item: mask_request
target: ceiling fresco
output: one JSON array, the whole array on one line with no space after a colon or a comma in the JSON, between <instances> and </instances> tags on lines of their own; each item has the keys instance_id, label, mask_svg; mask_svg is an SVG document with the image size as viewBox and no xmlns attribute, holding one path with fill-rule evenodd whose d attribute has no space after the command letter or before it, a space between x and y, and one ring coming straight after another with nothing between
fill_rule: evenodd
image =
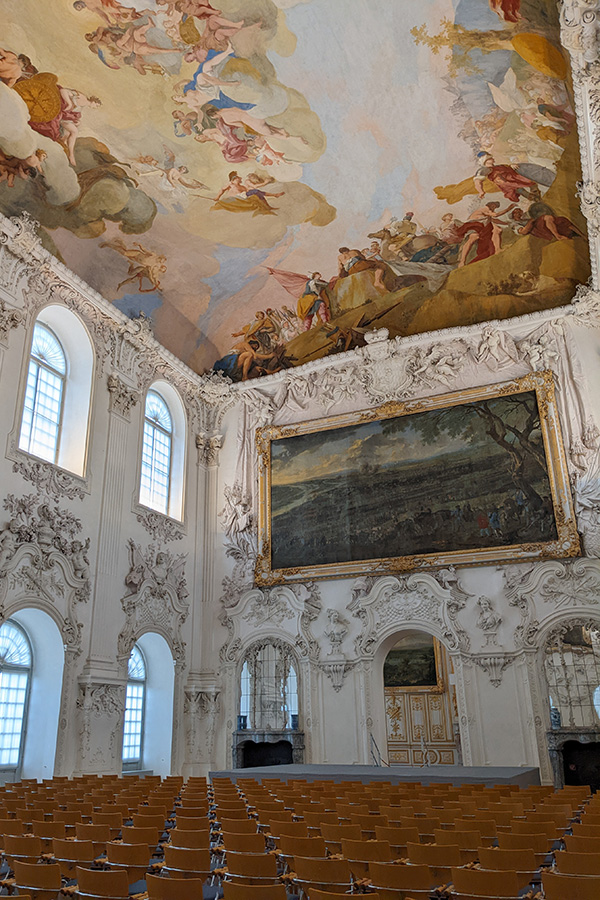
<instances>
[{"instance_id":1,"label":"ceiling fresco","mask_svg":"<svg viewBox=\"0 0 600 900\"><path fill-rule=\"evenodd\" d=\"M149 316L157 339L199 373L214 367L236 380L256 377L363 344L365 331L385 326L393 337L518 315L564 304L590 273L585 224L575 199L580 160L566 54L560 49L556 0L219 0L218 6L199 0L2 0L0 66L0 211L12 216L26 209L40 222L43 244L124 313Z\"/></svg>"}]
</instances>

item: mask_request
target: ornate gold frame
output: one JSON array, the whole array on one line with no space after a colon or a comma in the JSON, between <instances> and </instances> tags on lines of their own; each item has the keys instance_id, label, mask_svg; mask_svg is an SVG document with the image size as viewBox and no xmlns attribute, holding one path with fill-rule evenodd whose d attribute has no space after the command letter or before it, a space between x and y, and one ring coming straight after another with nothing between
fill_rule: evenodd
<instances>
[{"instance_id":1,"label":"ornate gold frame","mask_svg":"<svg viewBox=\"0 0 600 900\"><path fill-rule=\"evenodd\" d=\"M443 693L445 689L444 681L442 673L443 662L441 654L441 649L439 639L433 638L434 655L436 674L436 685L401 686L403 685L389 686L384 685L384 691L393 693L397 692L408 693L422 692L437 693Z\"/></svg>"},{"instance_id":2,"label":"ornate gold frame","mask_svg":"<svg viewBox=\"0 0 600 900\"><path fill-rule=\"evenodd\" d=\"M533 373L501 384L475 387L448 394L415 401L386 403L377 408L291 425L257 428L256 437L258 457L259 491L259 550L255 570L256 584L266 586L294 581L372 575L396 574L425 569L460 565L467 566L488 565L504 561L573 557L580 555L580 546L570 489L566 461L555 399L554 377L551 371ZM448 552L288 568L273 569L271 563L271 441L287 437L329 430L349 425L455 406L478 400L522 393L536 391L558 540L499 547L452 551Z\"/></svg>"}]
</instances>

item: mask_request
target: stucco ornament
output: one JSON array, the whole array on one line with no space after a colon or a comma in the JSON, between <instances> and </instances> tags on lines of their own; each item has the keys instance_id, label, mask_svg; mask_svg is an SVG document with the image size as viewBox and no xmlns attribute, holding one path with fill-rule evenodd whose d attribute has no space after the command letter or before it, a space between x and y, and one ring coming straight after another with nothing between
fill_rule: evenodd
<instances>
[{"instance_id":1,"label":"stucco ornament","mask_svg":"<svg viewBox=\"0 0 600 900\"><path fill-rule=\"evenodd\" d=\"M107 386L110 397L110 407L111 411L116 413L129 421L132 408L139 402L140 396L138 392L129 386L120 378L116 374L112 373L107 377Z\"/></svg>"},{"instance_id":2,"label":"stucco ornament","mask_svg":"<svg viewBox=\"0 0 600 900\"><path fill-rule=\"evenodd\" d=\"M147 630L158 630L170 645L176 664L182 666L184 662L185 644L181 638L181 628L188 616L189 609L187 584L185 576L185 565L187 554L174 555L168 551L150 545L144 550L130 538L128 542L130 568L124 580L128 590L120 601L127 619L118 637L118 654L121 659L128 658L135 641Z\"/></svg>"},{"instance_id":3,"label":"stucco ornament","mask_svg":"<svg viewBox=\"0 0 600 900\"><path fill-rule=\"evenodd\" d=\"M560 13L561 27L561 39L563 44L570 52L575 60L579 59L583 65L588 65L597 62L600 57L600 0L562 0Z\"/></svg>"},{"instance_id":4,"label":"stucco ornament","mask_svg":"<svg viewBox=\"0 0 600 900\"><path fill-rule=\"evenodd\" d=\"M477 620L477 627L484 633L486 641L486 645L497 644L497 633L503 619L496 612L493 602L487 596L480 596L477 602L479 612Z\"/></svg>"}]
</instances>

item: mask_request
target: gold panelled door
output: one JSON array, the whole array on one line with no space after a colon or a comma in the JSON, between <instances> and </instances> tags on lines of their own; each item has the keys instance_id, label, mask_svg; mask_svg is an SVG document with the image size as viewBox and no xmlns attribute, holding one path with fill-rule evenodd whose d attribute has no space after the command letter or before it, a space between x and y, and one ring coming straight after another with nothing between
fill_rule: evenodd
<instances>
[{"instance_id":1,"label":"gold panelled door","mask_svg":"<svg viewBox=\"0 0 600 900\"><path fill-rule=\"evenodd\" d=\"M450 765L459 763L454 733L452 689L449 683L449 660L444 647L430 635L422 632L411 631L403 634L388 654L384 666L384 676L388 750L388 759L391 765Z\"/></svg>"}]
</instances>

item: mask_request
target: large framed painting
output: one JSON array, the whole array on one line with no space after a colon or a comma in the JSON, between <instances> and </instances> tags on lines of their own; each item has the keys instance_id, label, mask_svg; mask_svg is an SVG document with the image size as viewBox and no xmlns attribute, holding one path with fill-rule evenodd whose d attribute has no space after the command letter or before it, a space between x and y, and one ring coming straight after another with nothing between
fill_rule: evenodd
<instances>
[{"instance_id":1,"label":"large framed painting","mask_svg":"<svg viewBox=\"0 0 600 900\"><path fill-rule=\"evenodd\" d=\"M295 580L404 572L431 567L488 564L501 561L578 556L580 551L551 372L538 372L499 385L479 387L415 402L393 402L374 409L288 426L272 426L256 430L259 461L259 552L256 568L256 582L265 585Z\"/></svg>"},{"instance_id":2,"label":"large framed painting","mask_svg":"<svg viewBox=\"0 0 600 900\"><path fill-rule=\"evenodd\" d=\"M383 673L385 688L412 692L416 691L441 692L444 687L442 677L442 668L439 642L432 635L422 632L408 632L403 635L386 656Z\"/></svg>"}]
</instances>

